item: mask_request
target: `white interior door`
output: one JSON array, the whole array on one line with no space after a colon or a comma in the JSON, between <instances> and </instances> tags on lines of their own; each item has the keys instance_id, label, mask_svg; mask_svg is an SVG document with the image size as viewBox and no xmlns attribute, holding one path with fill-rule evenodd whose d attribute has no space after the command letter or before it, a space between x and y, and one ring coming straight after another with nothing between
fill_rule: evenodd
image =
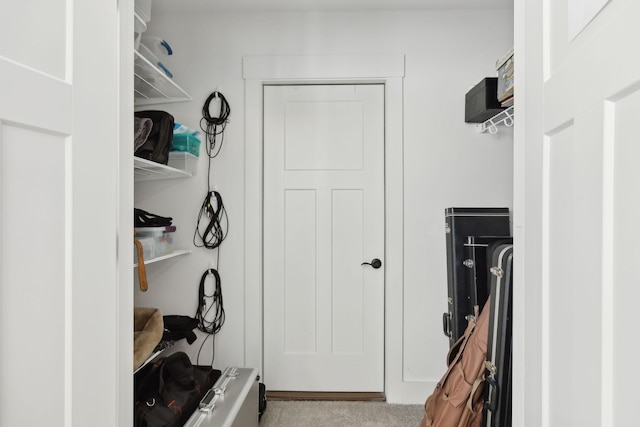
<instances>
[{"instance_id":1,"label":"white interior door","mask_svg":"<svg viewBox=\"0 0 640 427\"><path fill-rule=\"evenodd\" d=\"M534 366L526 365L526 377L535 372L538 356L534 347L542 349L541 424L528 415L531 425L570 426L626 426L636 424L635 401L638 376L630 367L634 365L637 302L640 298L637 269L640 208L637 186L640 182L638 131L640 112L640 56L636 54L640 37L640 4L637 0L585 1L562 0L544 3L538 22L529 22L533 28L542 28L546 33L541 33L543 67L542 86L532 85L528 96L539 97L543 110L542 132L525 142L525 163L529 177L541 172L542 238L525 229L526 245L523 293L540 286L534 282L538 246L542 255L542 278L541 299L533 297L524 301L531 313L521 323L531 326L525 340L533 351L525 356ZM536 413L535 381L525 378L523 384L525 392L524 412ZM530 193L524 202L527 218L539 218L536 194ZM542 314L541 346L535 345L538 335L532 322L538 313ZM536 144L542 151L538 165L535 154ZM534 38L526 54L536 51Z\"/></svg>"},{"instance_id":2,"label":"white interior door","mask_svg":"<svg viewBox=\"0 0 640 427\"><path fill-rule=\"evenodd\" d=\"M117 350L116 320L117 310L116 252L117 114L117 2L73 2L65 0L6 0L0 8L0 401L0 426L46 425L51 426L113 426L117 424L116 360Z\"/></svg>"},{"instance_id":3,"label":"white interior door","mask_svg":"<svg viewBox=\"0 0 640 427\"><path fill-rule=\"evenodd\" d=\"M384 385L384 86L380 84L355 85L265 86L264 92L264 374L271 390L383 392ZM360 264L381 259L382 268Z\"/></svg>"}]
</instances>

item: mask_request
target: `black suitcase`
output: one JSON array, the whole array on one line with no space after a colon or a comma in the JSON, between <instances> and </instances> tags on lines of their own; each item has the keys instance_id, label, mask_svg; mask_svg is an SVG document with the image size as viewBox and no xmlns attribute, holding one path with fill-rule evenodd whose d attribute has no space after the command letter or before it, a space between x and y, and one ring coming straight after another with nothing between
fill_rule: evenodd
<instances>
[{"instance_id":1,"label":"black suitcase","mask_svg":"<svg viewBox=\"0 0 640 427\"><path fill-rule=\"evenodd\" d=\"M489 329L487 348L487 367L484 401L483 426L488 427L511 427L511 384L512 362L512 310L513 272L513 245L509 244L498 245L493 252L491 272L491 293Z\"/></svg>"},{"instance_id":2,"label":"black suitcase","mask_svg":"<svg viewBox=\"0 0 640 427\"><path fill-rule=\"evenodd\" d=\"M474 314L473 308L475 303L472 299L472 293L467 282L467 269L464 265L465 257L464 245L467 241L468 236L511 236L508 208L446 208L445 213L445 219L447 265L448 311L443 314L443 324L444 334L449 337L451 347L463 333L467 325L466 316Z\"/></svg>"},{"instance_id":3,"label":"black suitcase","mask_svg":"<svg viewBox=\"0 0 640 427\"><path fill-rule=\"evenodd\" d=\"M464 259L463 264L466 268L466 281L470 294L470 299L472 306L478 305L479 307L483 307L490 293L491 283L491 278L490 269L492 265L492 257L493 249L498 246L504 244L512 244L513 238L509 236L468 236L464 248Z\"/></svg>"}]
</instances>

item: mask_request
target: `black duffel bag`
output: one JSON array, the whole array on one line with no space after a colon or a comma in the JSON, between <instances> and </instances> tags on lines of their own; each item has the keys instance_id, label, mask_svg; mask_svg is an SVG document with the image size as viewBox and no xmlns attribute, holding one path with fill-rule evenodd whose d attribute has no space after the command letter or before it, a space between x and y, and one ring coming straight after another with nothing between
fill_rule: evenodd
<instances>
[{"instance_id":1,"label":"black duffel bag","mask_svg":"<svg viewBox=\"0 0 640 427\"><path fill-rule=\"evenodd\" d=\"M135 150L134 155L138 157L153 161L162 164L168 164L169 153L173 139L174 117L170 114L164 111L148 110L143 111L135 112L135 117L152 119L153 124L151 130L145 142L140 147Z\"/></svg>"},{"instance_id":2,"label":"black duffel bag","mask_svg":"<svg viewBox=\"0 0 640 427\"><path fill-rule=\"evenodd\" d=\"M201 399L221 375L221 371L216 370L209 366L194 366L185 352L177 352L148 365L136 374L134 381L135 385L134 427L179 427L183 425L197 408Z\"/></svg>"}]
</instances>

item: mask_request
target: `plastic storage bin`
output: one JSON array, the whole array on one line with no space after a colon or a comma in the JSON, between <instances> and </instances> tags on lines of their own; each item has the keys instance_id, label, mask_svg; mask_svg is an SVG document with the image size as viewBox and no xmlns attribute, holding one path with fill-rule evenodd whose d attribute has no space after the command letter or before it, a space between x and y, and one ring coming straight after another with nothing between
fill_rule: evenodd
<instances>
[{"instance_id":1,"label":"plastic storage bin","mask_svg":"<svg viewBox=\"0 0 640 427\"><path fill-rule=\"evenodd\" d=\"M171 151L184 152L189 153L197 157L199 156L201 142L197 136L190 134L174 134L172 142Z\"/></svg>"},{"instance_id":2,"label":"plastic storage bin","mask_svg":"<svg viewBox=\"0 0 640 427\"><path fill-rule=\"evenodd\" d=\"M140 42L138 52L143 56L152 64L157 67L165 73L169 78L173 78L173 74L166 67L158 58L144 43Z\"/></svg>"},{"instance_id":3,"label":"plastic storage bin","mask_svg":"<svg viewBox=\"0 0 640 427\"><path fill-rule=\"evenodd\" d=\"M175 227L135 227L136 239L141 243L143 250L143 256L145 261L172 253L174 249L173 234ZM137 250L134 245L134 262L137 262Z\"/></svg>"},{"instance_id":4,"label":"plastic storage bin","mask_svg":"<svg viewBox=\"0 0 640 427\"><path fill-rule=\"evenodd\" d=\"M186 171L194 175L197 171L197 167L198 157L197 157L190 153L178 151L170 151L169 154L168 166L178 169Z\"/></svg>"},{"instance_id":5,"label":"plastic storage bin","mask_svg":"<svg viewBox=\"0 0 640 427\"><path fill-rule=\"evenodd\" d=\"M168 70L172 69L171 58L174 52L168 42L160 37L143 34L141 37L141 44L152 54L156 61L156 65L166 73L170 77L172 77L172 73Z\"/></svg>"}]
</instances>

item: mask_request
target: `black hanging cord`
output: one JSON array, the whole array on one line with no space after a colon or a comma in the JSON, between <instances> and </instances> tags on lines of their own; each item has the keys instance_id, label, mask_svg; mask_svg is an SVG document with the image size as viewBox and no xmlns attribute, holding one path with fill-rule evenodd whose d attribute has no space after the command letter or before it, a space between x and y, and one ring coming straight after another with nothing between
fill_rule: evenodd
<instances>
[{"instance_id":1,"label":"black hanging cord","mask_svg":"<svg viewBox=\"0 0 640 427\"><path fill-rule=\"evenodd\" d=\"M212 356L211 367L215 358L215 336L221 329L225 320L225 315L220 276L216 269L210 268L204 272L200 281L198 295L198 306L194 317L198 322L197 328L208 335L203 341L198 352L196 364L199 364L199 358L201 350L209 337L212 337ZM211 294L207 294L205 288L206 280L211 274L214 278L213 291Z\"/></svg>"},{"instance_id":2,"label":"black hanging cord","mask_svg":"<svg viewBox=\"0 0 640 427\"><path fill-rule=\"evenodd\" d=\"M220 252L219 247L227 235L229 223L228 218L221 195L216 191L212 191L212 160L220 153L224 140L224 133L231 111L229 104L222 93L215 91L208 96L203 106L200 126L206 137L206 151L208 156L207 179L207 192L200 209L193 238L193 242L196 247L204 247L208 249L217 249L217 259L216 268L219 264ZM199 364L200 353L208 338L212 338L212 367L215 357L215 336L221 329L225 319L220 278L218 271L210 267L202 276L198 294L198 306L195 317L198 321L198 329L207 334L200 347L197 358ZM214 289L211 295L206 294L205 287L206 280L212 274L214 278ZM218 116L212 116L212 102L214 102L214 112L218 112Z\"/></svg>"},{"instance_id":3,"label":"black hanging cord","mask_svg":"<svg viewBox=\"0 0 640 427\"><path fill-rule=\"evenodd\" d=\"M208 249L215 249L219 247L222 242L226 237L228 230L228 217L221 195L215 191L209 191L202 203L193 237L193 244L197 247L204 247Z\"/></svg>"},{"instance_id":4,"label":"black hanging cord","mask_svg":"<svg viewBox=\"0 0 640 427\"><path fill-rule=\"evenodd\" d=\"M215 90L209 95L204 104L202 110L202 118L200 124L201 128L205 134L207 139L206 150L209 158L213 158L218 155L222 147L224 140L224 133L231 111L229 104L223 94ZM219 101L220 107L218 116L211 116L211 102L214 100ZM219 143L218 136L221 135Z\"/></svg>"}]
</instances>

